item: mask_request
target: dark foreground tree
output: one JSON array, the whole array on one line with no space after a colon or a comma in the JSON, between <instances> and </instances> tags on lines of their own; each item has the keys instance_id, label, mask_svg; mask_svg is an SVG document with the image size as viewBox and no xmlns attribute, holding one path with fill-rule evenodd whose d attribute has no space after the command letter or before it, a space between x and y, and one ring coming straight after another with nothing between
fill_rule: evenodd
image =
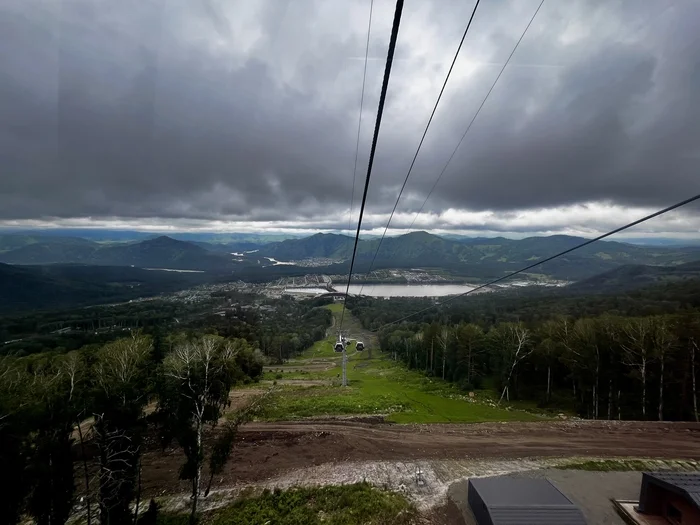
<instances>
[{"instance_id":1,"label":"dark foreground tree","mask_svg":"<svg viewBox=\"0 0 700 525\"><path fill-rule=\"evenodd\" d=\"M150 338L135 334L129 338L118 340L105 346L99 353L93 370L94 390L94 420L93 431L96 445L99 451L99 473L98 477L100 521L103 525L125 525L133 522L130 505L136 495L138 470L140 462L142 439L146 424L144 409L148 400L148 364L152 347Z\"/></svg>"},{"instance_id":2,"label":"dark foreground tree","mask_svg":"<svg viewBox=\"0 0 700 525\"><path fill-rule=\"evenodd\" d=\"M0 522L11 524L18 522L22 512L24 503L29 487L25 473L29 448L28 437L31 430L24 412L27 404L27 377L10 357L0 357L0 485L2 489L2 495L0 499Z\"/></svg>"},{"instance_id":3,"label":"dark foreground tree","mask_svg":"<svg viewBox=\"0 0 700 525\"><path fill-rule=\"evenodd\" d=\"M82 392L82 362L75 352L51 360L43 366L35 370L30 383L32 401L31 418L34 430L27 474L31 487L27 509L38 525L52 525L65 523L70 515L74 501L75 486L72 447L73 447L73 431L79 405L78 400Z\"/></svg>"}]
</instances>

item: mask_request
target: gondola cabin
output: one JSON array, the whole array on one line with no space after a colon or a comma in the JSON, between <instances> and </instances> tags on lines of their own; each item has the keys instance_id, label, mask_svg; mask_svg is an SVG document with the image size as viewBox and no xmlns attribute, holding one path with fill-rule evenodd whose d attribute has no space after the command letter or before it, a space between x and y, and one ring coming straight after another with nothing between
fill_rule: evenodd
<instances>
[{"instance_id":1,"label":"gondola cabin","mask_svg":"<svg viewBox=\"0 0 700 525\"><path fill-rule=\"evenodd\" d=\"M344 346L342 342L338 341L336 343L334 348L335 352L343 352L344 350Z\"/></svg>"},{"instance_id":2,"label":"gondola cabin","mask_svg":"<svg viewBox=\"0 0 700 525\"><path fill-rule=\"evenodd\" d=\"M359 351L363 351L365 347L364 346L363 342L359 341L357 341L356 344L356 350Z\"/></svg>"}]
</instances>

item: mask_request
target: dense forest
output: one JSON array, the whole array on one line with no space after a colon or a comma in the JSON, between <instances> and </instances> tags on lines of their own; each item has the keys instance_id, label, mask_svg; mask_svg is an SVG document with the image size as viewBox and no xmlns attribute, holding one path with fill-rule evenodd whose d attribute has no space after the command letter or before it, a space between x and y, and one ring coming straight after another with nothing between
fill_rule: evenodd
<instances>
[{"instance_id":1,"label":"dense forest","mask_svg":"<svg viewBox=\"0 0 700 525\"><path fill-rule=\"evenodd\" d=\"M328 309L314 308L329 301L296 301L290 298L274 299L262 299L257 295L235 291L213 292L209 298L196 302L156 300L97 307L35 312L0 317L0 348L0 354L20 356L43 352L63 353L90 345L100 345L123 336L131 330L137 330L150 335L175 331L191 334L214 333L227 337L241 337L258 346L266 355L286 359L311 345L315 341L325 337L325 330L332 320Z\"/></svg>"},{"instance_id":2,"label":"dense forest","mask_svg":"<svg viewBox=\"0 0 700 525\"><path fill-rule=\"evenodd\" d=\"M164 446L172 442L182 449L183 459L180 478L192 482L191 511L195 518L199 494L209 489L203 475L205 464L209 473L217 473L228 460L237 426L246 416L245 410L223 427L212 442L201 440L205 428L215 426L228 403L229 392L236 384L257 379L262 373L262 355L244 339L211 335L189 338L182 334L168 342L134 333L129 337L116 340L97 349L89 348L64 354L37 354L22 358L4 356L0 361L0 477L4 492L0 505L3 523L18 523L25 514L40 524L65 524L77 500L87 523L132 524L142 502L140 484L141 458L149 438L157 437ZM153 515L153 511L144 515L144 521Z\"/></svg>"},{"instance_id":3,"label":"dense forest","mask_svg":"<svg viewBox=\"0 0 700 525\"><path fill-rule=\"evenodd\" d=\"M367 328L378 329L382 349L411 368L458 383L466 390L480 389L486 380L498 390L500 400L534 399L542 407L571 407L584 417L616 419L697 420L697 365L700 340L699 282L654 287L628 294L586 296L547 292L525 295L521 292L479 295L437 306L401 323L385 324L432 305L428 300L393 301L354 299L353 310Z\"/></svg>"},{"instance_id":4,"label":"dense forest","mask_svg":"<svg viewBox=\"0 0 700 525\"><path fill-rule=\"evenodd\" d=\"M245 302L235 292L213 299L226 301L232 307L212 315L211 306L202 313L200 304L192 316L172 325L166 322L183 311L182 304L141 304L137 312L121 307L114 310L95 309L37 314L4 320L4 330L21 330L90 327L77 333L93 334L98 338L73 351L56 342L66 337L72 344L81 340L75 336L48 333L43 344L50 344L49 351L38 351L36 340L15 343L31 351L6 352L0 356L0 478L5 493L0 500L1 523L18 523L26 515L40 524L63 524L76 507L87 522L105 525L133 524L139 508L145 509L140 486L141 458L147 447L175 444L184 454L179 478L191 482L191 522L196 521L199 497L207 495L213 479L229 460L238 426L249 418L262 398L231 414L212 439L202 440L206 428L214 427L229 404L229 392L235 385L257 380L261 376L265 360L285 360L324 337L331 320L330 310L320 307L324 301L264 300ZM138 326L94 334L97 326L128 326L134 316L144 315ZM156 504L150 504L147 512L142 512L137 523L155 523Z\"/></svg>"}]
</instances>

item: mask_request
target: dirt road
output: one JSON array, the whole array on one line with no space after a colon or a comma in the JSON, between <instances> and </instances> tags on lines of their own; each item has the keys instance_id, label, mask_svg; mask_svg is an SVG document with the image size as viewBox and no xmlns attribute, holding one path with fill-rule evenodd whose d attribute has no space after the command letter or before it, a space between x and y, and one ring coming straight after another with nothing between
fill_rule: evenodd
<instances>
[{"instance_id":1,"label":"dirt road","mask_svg":"<svg viewBox=\"0 0 700 525\"><path fill-rule=\"evenodd\" d=\"M700 459L700 423L578 421L554 422L408 425L332 420L307 422L251 423L241 429L233 458L216 484L252 483L269 479L297 469L332 463L372 461L406 461L436 459L502 459L582 456L597 457L638 457L684 459ZM144 457L144 486L178 492L182 488L177 481L177 470L182 461L181 451L170 450L163 453L155 450Z\"/></svg>"}]
</instances>

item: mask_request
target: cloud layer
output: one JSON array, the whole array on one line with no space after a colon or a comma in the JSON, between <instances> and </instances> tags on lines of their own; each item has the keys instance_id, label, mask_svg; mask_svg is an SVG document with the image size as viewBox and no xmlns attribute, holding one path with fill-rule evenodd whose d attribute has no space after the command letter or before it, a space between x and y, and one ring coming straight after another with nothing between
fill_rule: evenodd
<instances>
[{"instance_id":1,"label":"cloud layer","mask_svg":"<svg viewBox=\"0 0 700 525\"><path fill-rule=\"evenodd\" d=\"M5 0L0 7L0 225L91 224L226 229L286 228L307 230L348 228L369 2L181 0ZM693 1L546 1L415 226L420 229L505 232L597 232L693 194L700 190L700 3ZM366 229L376 229L385 223L474 4L435 0L406 2L368 201ZM502 0L482 2L395 218L397 231L407 228L539 2ZM393 0L375 0L354 209L358 211L393 12ZM648 225L647 230L686 235L699 232L698 207Z\"/></svg>"}]
</instances>

